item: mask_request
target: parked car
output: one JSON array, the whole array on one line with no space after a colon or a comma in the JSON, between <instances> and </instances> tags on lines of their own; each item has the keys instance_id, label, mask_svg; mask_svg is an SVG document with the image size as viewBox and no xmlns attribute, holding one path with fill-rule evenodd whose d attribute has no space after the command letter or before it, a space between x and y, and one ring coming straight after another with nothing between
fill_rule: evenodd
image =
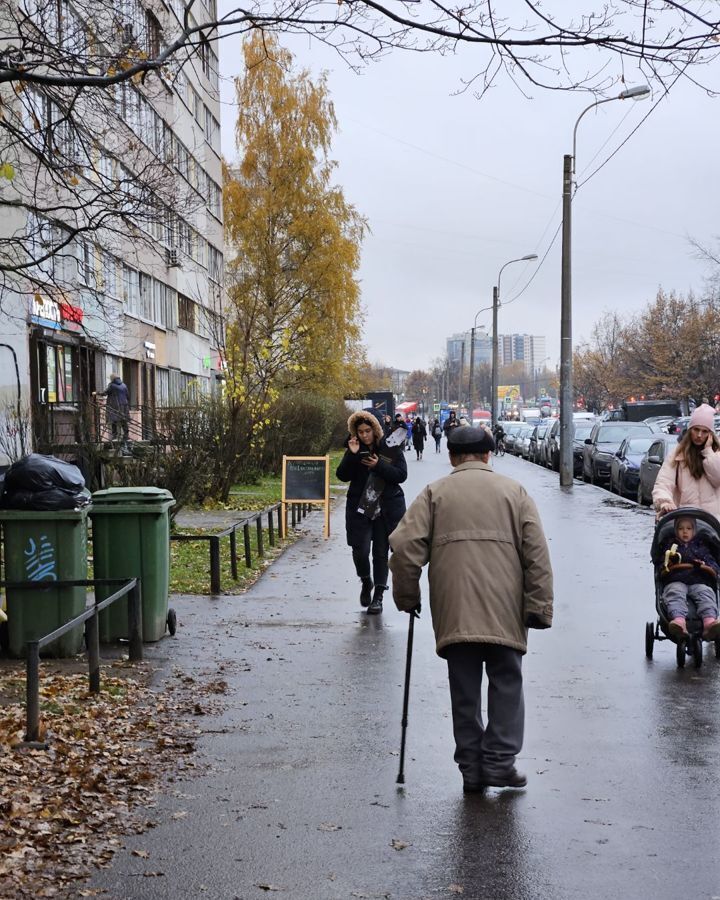
<instances>
[{"instance_id":1,"label":"parked car","mask_svg":"<svg viewBox=\"0 0 720 900\"><path fill-rule=\"evenodd\" d=\"M637 501L639 505L648 506L652 504L652 491L659 471L666 456L678 442L678 434L655 434L651 445L643 456L639 468L639 480L637 490Z\"/></svg>"},{"instance_id":2,"label":"parked car","mask_svg":"<svg viewBox=\"0 0 720 900\"><path fill-rule=\"evenodd\" d=\"M687 428L689 423L690 417L688 416L680 416L682 417L677 417L671 420L667 427L667 433L681 436Z\"/></svg>"},{"instance_id":3,"label":"parked car","mask_svg":"<svg viewBox=\"0 0 720 900\"><path fill-rule=\"evenodd\" d=\"M530 439L530 445L529 458L531 462L540 463L541 459L541 445L545 438L551 426L551 420L544 420L534 427Z\"/></svg>"},{"instance_id":4,"label":"parked car","mask_svg":"<svg viewBox=\"0 0 720 900\"><path fill-rule=\"evenodd\" d=\"M654 437L644 436L638 437L631 435L622 442L611 463L610 470L610 491L624 497L635 500L637 496L639 479L639 468L641 460L653 442Z\"/></svg>"},{"instance_id":5,"label":"parked car","mask_svg":"<svg viewBox=\"0 0 720 900\"><path fill-rule=\"evenodd\" d=\"M503 421L502 425L505 432L505 440L504 440L506 452L515 453L514 447L516 439L520 431L524 427L524 423L517 421Z\"/></svg>"},{"instance_id":6,"label":"parked car","mask_svg":"<svg viewBox=\"0 0 720 900\"><path fill-rule=\"evenodd\" d=\"M574 477L580 477L582 474L584 442L591 432L596 422L579 419L571 424L573 439L573 465ZM560 435L560 419L555 419L545 440L545 465L555 471L559 471Z\"/></svg>"},{"instance_id":7,"label":"parked car","mask_svg":"<svg viewBox=\"0 0 720 900\"><path fill-rule=\"evenodd\" d=\"M523 459L530 460L530 440L535 427L534 425L526 425L526 429L522 432L520 437L516 440L516 447L519 447L520 455Z\"/></svg>"},{"instance_id":8,"label":"parked car","mask_svg":"<svg viewBox=\"0 0 720 900\"><path fill-rule=\"evenodd\" d=\"M590 434L585 440L585 445L583 455L583 479L592 484L608 484L610 477L610 466L614 455L623 441L631 435L637 437L654 435L652 427L640 422L635 423L626 421L613 422L609 421L601 421L594 425Z\"/></svg>"},{"instance_id":9,"label":"parked car","mask_svg":"<svg viewBox=\"0 0 720 900\"><path fill-rule=\"evenodd\" d=\"M654 416L643 420L644 423L655 427L658 431L667 432L669 424L675 420L670 416Z\"/></svg>"}]
</instances>

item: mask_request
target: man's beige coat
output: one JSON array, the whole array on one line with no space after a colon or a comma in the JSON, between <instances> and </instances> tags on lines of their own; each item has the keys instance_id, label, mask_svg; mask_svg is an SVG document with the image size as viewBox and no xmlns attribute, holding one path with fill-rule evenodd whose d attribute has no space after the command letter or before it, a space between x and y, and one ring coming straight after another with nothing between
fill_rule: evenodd
<instances>
[{"instance_id":1,"label":"man's beige coat","mask_svg":"<svg viewBox=\"0 0 720 900\"><path fill-rule=\"evenodd\" d=\"M526 617L533 612L547 627L552 623L553 601L552 571L546 541L535 504L520 484L495 472L489 465L479 461L463 463L446 477L425 487L409 508L398 527L390 535L394 601L400 610L410 610L420 602L420 576L422 567L429 561L430 605L438 655L449 644L464 642L498 643L525 652L527 648Z\"/></svg>"}]
</instances>

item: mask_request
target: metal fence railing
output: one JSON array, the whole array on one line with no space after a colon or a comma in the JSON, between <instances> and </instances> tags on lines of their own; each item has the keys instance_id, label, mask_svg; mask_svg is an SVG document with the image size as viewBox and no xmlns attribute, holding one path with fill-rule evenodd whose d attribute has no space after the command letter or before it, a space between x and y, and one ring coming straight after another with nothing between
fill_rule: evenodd
<instances>
[{"instance_id":1,"label":"metal fence railing","mask_svg":"<svg viewBox=\"0 0 720 900\"><path fill-rule=\"evenodd\" d=\"M45 590L69 587L89 587L119 585L119 589L102 601L96 602L82 613L40 638L27 642L26 679L26 742L37 742L39 738L40 714L40 651L49 644L84 623L87 649L89 674L89 689L91 693L100 693L99 613L124 596L128 597L128 617L129 657L131 661L138 661L143 659L141 586L138 578L123 579L68 580L48 582L26 581L0 581L0 587L25 590Z\"/></svg>"},{"instance_id":2,"label":"metal fence railing","mask_svg":"<svg viewBox=\"0 0 720 900\"><path fill-rule=\"evenodd\" d=\"M231 577L238 581L238 559L237 536L238 531L242 531L244 560L246 568L251 568L253 563L251 531L254 524L256 531L256 549L258 558L264 558L264 538L263 517L267 517L268 542L271 548L276 545L278 537L282 534L282 503L277 503L261 511L249 515L215 534L171 534L171 541L184 542L206 541L209 546L210 580L210 594L219 594L222 590L221 561L221 540L229 538ZM291 508L291 526L296 527L312 508L311 504L303 503L288 504Z\"/></svg>"}]
</instances>

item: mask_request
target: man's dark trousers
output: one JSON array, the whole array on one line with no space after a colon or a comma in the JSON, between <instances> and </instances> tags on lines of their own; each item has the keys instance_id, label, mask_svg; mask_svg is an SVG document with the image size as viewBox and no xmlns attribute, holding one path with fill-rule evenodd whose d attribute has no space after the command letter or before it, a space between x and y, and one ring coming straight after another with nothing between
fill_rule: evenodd
<instances>
[{"instance_id":1,"label":"man's dark trousers","mask_svg":"<svg viewBox=\"0 0 720 900\"><path fill-rule=\"evenodd\" d=\"M524 702L522 686L522 653L512 648L496 644L465 642L448 645L441 653L447 658L456 750L454 757L466 783L480 783L483 776L503 776L511 769L522 747L524 732ZM488 679L488 695L487 726L483 722L481 707L481 692L483 665Z\"/></svg>"}]
</instances>

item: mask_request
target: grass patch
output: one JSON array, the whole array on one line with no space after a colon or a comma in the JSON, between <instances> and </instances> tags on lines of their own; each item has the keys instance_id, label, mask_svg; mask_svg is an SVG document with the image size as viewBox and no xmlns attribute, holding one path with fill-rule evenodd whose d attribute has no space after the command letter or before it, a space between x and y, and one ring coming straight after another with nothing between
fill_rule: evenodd
<instances>
[{"instance_id":1,"label":"grass patch","mask_svg":"<svg viewBox=\"0 0 720 900\"><path fill-rule=\"evenodd\" d=\"M292 535L280 546L277 529L275 529L276 547L270 547L268 529L263 529L264 558L258 555L256 525L250 526L250 541L252 565L248 568L245 563L243 530L237 530L237 565L238 577L237 582L232 576L230 541L229 536L220 539L220 564L222 592L228 594L240 593L252 584L266 567L292 539ZM174 593L201 594L210 595L210 550L208 541L187 542L183 541L171 541L170 580L170 591ZM183 529L183 534L208 535L212 533L206 530L194 528Z\"/></svg>"}]
</instances>

